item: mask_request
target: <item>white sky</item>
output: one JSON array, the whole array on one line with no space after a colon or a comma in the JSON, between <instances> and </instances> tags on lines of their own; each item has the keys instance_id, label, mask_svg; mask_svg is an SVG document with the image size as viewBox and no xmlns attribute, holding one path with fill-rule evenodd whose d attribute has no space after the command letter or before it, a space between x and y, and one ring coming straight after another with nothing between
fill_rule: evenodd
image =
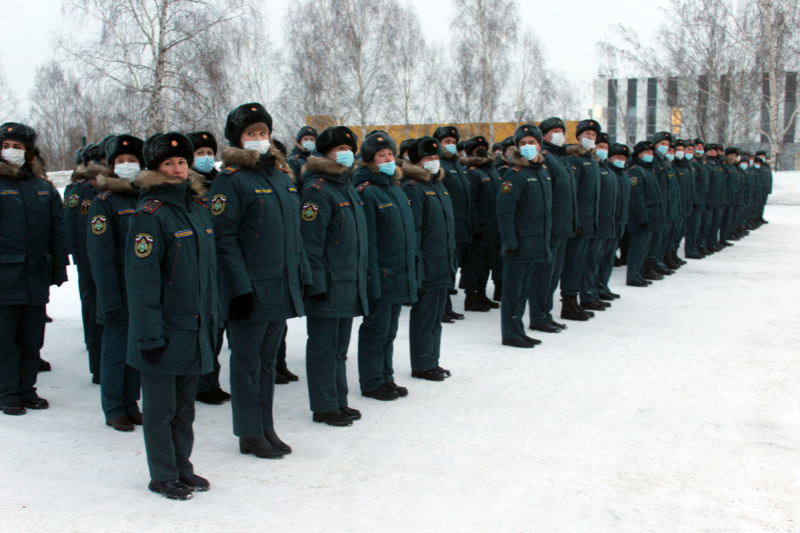
<instances>
[{"instance_id":1,"label":"white sky","mask_svg":"<svg viewBox=\"0 0 800 533\"><path fill-rule=\"evenodd\" d=\"M646 36L658 26L658 19L661 15L656 3L639 0L614 0L608 3L589 0L573 0L563 3L558 0L519 0L520 16L519 26L532 28L544 44L548 68L562 72L581 88L581 97L587 110L591 103L591 83L597 72L595 43L605 38L612 25L619 23L636 28L641 36ZM62 25L62 0L0 0L0 51L3 69L24 113L33 84L36 67L49 59L53 55L54 35ZM450 38L450 22L456 12L449 0L404 0L416 8L423 26L424 36L428 42L446 44ZM264 0L268 12L278 15L268 20L272 42L278 44L282 41L283 17L291 0Z\"/></svg>"}]
</instances>

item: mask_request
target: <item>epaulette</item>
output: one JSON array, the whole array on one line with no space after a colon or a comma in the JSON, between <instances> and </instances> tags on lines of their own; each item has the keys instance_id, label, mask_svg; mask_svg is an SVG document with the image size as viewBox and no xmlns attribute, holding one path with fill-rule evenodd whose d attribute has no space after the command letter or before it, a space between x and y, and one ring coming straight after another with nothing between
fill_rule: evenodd
<instances>
[{"instance_id":1,"label":"epaulette","mask_svg":"<svg viewBox=\"0 0 800 533\"><path fill-rule=\"evenodd\" d=\"M325 185L326 181L324 178L318 178L310 187L317 190L321 190L324 185Z\"/></svg>"},{"instance_id":2,"label":"epaulette","mask_svg":"<svg viewBox=\"0 0 800 533\"><path fill-rule=\"evenodd\" d=\"M163 201L157 200L149 200L141 207L140 211L145 213L152 214L163 204Z\"/></svg>"},{"instance_id":3,"label":"epaulette","mask_svg":"<svg viewBox=\"0 0 800 533\"><path fill-rule=\"evenodd\" d=\"M291 176L292 175L292 171L288 168L283 166L279 166L280 170L287 174Z\"/></svg>"},{"instance_id":4,"label":"epaulette","mask_svg":"<svg viewBox=\"0 0 800 533\"><path fill-rule=\"evenodd\" d=\"M417 184L418 182L418 180L414 179L409 179L408 182L409 186L412 186Z\"/></svg>"},{"instance_id":5,"label":"epaulette","mask_svg":"<svg viewBox=\"0 0 800 533\"><path fill-rule=\"evenodd\" d=\"M110 197L111 197L113 193L111 191L107 190L100 193L96 196L96 200L101 201L105 201Z\"/></svg>"},{"instance_id":6,"label":"epaulette","mask_svg":"<svg viewBox=\"0 0 800 533\"><path fill-rule=\"evenodd\" d=\"M226 175L230 175L236 172L242 168L241 166L236 165L232 165L224 168L220 173L221 174Z\"/></svg>"},{"instance_id":7,"label":"epaulette","mask_svg":"<svg viewBox=\"0 0 800 533\"><path fill-rule=\"evenodd\" d=\"M522 167L518 165L516 165L511 169L515 172L519 172L520 171Z\"/></svg>"},{"instance_id":8,"label":"epaulette","mask_svg":"<svg viewBox=\"0 0 800 533\"><path fill-rule=\"evenodd\" d=\"M371 182L367 181L362 183L356 188L357 192L361 193L371 185Z\"/></svg>"},{"instance_id":9,"label":"epaulette","mask_svg":"<svg viewBox=\"0 0 800 533\"><path fill-rule=\"evenodd\" d=\"M467 168L470 170L474 170L478 167L476 166L471 166Z\"/></svg>"},{"instance_id":10,"label":"epaulette","mask_svg":"<svg viewBox=\"0 0 800 533\"><path fill-rule=\"evenodd\" d=\"M549 153L549 150L547 149L543 149L541 152L542 155L545 156Z\"/></svg>"}]
</instances>

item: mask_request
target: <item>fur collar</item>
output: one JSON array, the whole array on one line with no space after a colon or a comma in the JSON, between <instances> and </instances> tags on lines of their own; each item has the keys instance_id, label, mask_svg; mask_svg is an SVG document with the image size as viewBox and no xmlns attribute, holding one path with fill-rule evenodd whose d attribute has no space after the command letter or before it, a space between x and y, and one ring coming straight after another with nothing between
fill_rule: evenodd
<instances>
[{"instance_id":1,"label":"fur collar","mask_svg":"<svg viewBox=\"0 0 800 533\"><path fill-rule=\"evenodd\" d=\"M130 195L138 194L130 180L120 178L108 172L97 175L95 188L100 192L105 191L109 191L115 194Z\"/></svg>"},{"instance_id":2,"label":"fur collar","mask_svg":"<svg viewBox=\"0 0 800 533\"><path fill-rule=\"evenodd\" d=\"M79 181L85 178L86 167L81 163L75 168L71 177L71 181L74 183Z\"/></svg>"},{"instance_id":3,"label":"fur collar","mask_svg":"<svg viewBox=\"0 0 800 533\"><path fill-rule=\"evenodd\" d=\"M170 185L178 185L186 182L176 177L171 177L157 170L144 170L139 173L133 183L141 189L145 189L149 191ZM193 172L191 172L188 179L194 192L202 197L204 197L198 187L201 186L203 180L198 181L192 177ZM198 176L198 173L193 173Z\"/></svg>"},{"instance_id":4,"label":"fur collar","mask_svg":"<svg viewBox=\"0 0 800 533\"><path fill-rule=\"evenodd\" d=\"M223 149L222 156L223 166L236 165L248 169L252 169L257 166L262 155L253 150L247 150L237 147L230 146ZM271 145L269 149L270 156L274 157L274 165L277 170L284 168L288 168L286 165L286 160L282 153L280 152Z\"/></svg>"},{"instance_id":5,"label":"fur collar","mask_svg":"<svg viewBox=\"0 0 800 533\"><path fill-rule=\"evenodd\" d=\"M536 157L532 161L528 160L521 155L521 151L518 149L514 149L511 153L509 160L510 164L516 165L522 167L528 167L532 163L541 164L544 160L544 156L539 152Z\"/></svg>"},{"instance_id":6,"label":"fur collar","mask_svg":"<svg viewBox=\"0 0 800 533\"><path fill-rule=\"evenodd\" d=\"M307 172L318 172L324 174L339 176L349 172L349 168L341 164L326 157L322 157L311 155L308 158L306 163L301 170L301 177Z\"/></svg>"},{"instance_id":7,"label":"fur collar","mask_svg":"<svg viewBox=\"0 0 800 533\"><path fill-rule=\"evenodd\" d=\"M442 149L442 153L441 158L449 161L458 159L458 154L452 154L448 151L444 149Z\"/></svg>"},{"instance_id":8,"label":"fur collar","mask_svg":"<svg viewBox=\"0 0 800 533\"><path fill-rule=\"evenodd\" d=\"M579 145L571 145L566 148L566 155L568 156L573 155L582 156L586 154L589 150L585 149L582 145L578 144Z\"/></svg>"},{"instance_id":9,"label":"fur collar","mask_svg":"<svg viewBox=\"0 0 800 533\"><path fill-rule=\"evenodd\" d=\"M192 188L196 191L201 198L208 198L209 189L206 178L201 174L195 171L190 169L188 175L188 179L191 184Z\"/></svg>"},{"instance_id":10,"label":"fur collar","mask_svg":"<svg viewBox=\"0 0 800 533\"><path fill-rule=\"evenodd\" d=\"M19 172L21 168L23 169L27 169L36 177L40 177L47 180L47 177L44 169L38 161L34 160L29 167L25 166L21 167L0 159L0 177L5 177L15 179L25 179L26 177L25 172Z\"/></svg>"},{"instance_id":11,"label":"fur collar","mask_svg":"<svg viewBox=\"0 0 800 533\"><path fill-rule=\"evenodd\" d=\"M402 173L404 178L417 180L418 181L428 183L433 181L433 176L428 170L420 166L411 163L407 163L403 167ZM435 181L441 182L444 178L444 171L440 168Z\"/></svg>"},{"instance_id":12,"label":"fur collar","mask_svg":"<svg viewBox=\"0 0 800 533\"><path fill-rule=\"evenodd\" d=\"M379 174L380 172L379 166L373 162L366 163L362 161L357 161L355 165L359 168L363 167L369 169L372 173ZM401 182L403 178L403 173L399 165L398 165L395 170L393 177L394 182Z\"/></svg>"},{"instance_id":13,"label":"fur collar","mask_svg":"<svg viewBox=\"0 0 800 533\"><path fill-rule=\"evenodd\" d=\"M475 155L471 156L463 157L459 158L459 162L462 166L467 167L481 167L487 164L495 162L495 156L492 154L488 154L487 157L480 157Z\"/></svg>"},{"instance_id":14,"label":"fur collar","mask_svg":"<svg viewBox=\"0 0 800 533\"><path fill-rule=\"evenodd\" d=\"M101 174L106 174L110 172L109 167L95 163L96 162L91 162L85 169L83 178L89 180L97 178Z\"/></svg>"}]
</instances>

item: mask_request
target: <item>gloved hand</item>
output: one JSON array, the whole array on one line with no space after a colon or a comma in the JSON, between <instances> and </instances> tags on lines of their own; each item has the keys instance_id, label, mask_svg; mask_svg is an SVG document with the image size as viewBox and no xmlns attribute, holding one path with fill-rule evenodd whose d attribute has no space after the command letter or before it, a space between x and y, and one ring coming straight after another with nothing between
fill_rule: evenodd
<instances>
[{"instance_id":1,"label":"gloved hand","mask_svg":"<svg viewBox=\"0 0 800 533\"><path fill-rule=\"evenodd\" d=\"M517 257L519 253L517 248L513 248L515 249L510 249L505 251L505 254L511 257Z\"/></svg>"},{"instance_id":2,"label":"gloved hand","mask_svg":"<svg viewBox=\"0 0 800 533\"><path fill-rule=\"evenodd\" d=\"M230 306L229 321L245 321L250 319L255 308L253 292L237 296L231 299Z\"/></svg>"},{"instance_id":3,"label":"gloved hand","mask_svg":"<svg viewBox=\"0 0 800 533\"><path fill-rule=\"evenodd\" d=\"M327 299L327 292L322 292L322 293L311 295L310 298L311 299L317 302L325 302Z\"/></svg>"},{"instance_id":4,"label":"gloved hand","mask_svg":"<svg viewBox=\"0 0 800 533\"><path fill-rule=\"evenodd\" d=\"M140 352L142 357L147 363L152 365L157 364L162 356L166 349L166 344L160 347L149 349L142 349Z\"/></svg>"},{"instance_id":5,"label":"gloved hand","mask_svg":"<svg viewBox=\"0 0 800 533\"><path fill-rule=\"evenodd\" d=\"M647 223L640 223L639 226L641 229L645 229L647 228L649 224Z\"/></svg>"},{"instance_id":6,"label":"gloved hand","mask_svg":"<svg viewBox=\"0 0 800 533\"><path fill-rule=\"evenodd\" d=\"M474 233L472 236L473 241L478 242L480 242L482 239L482 232L476 232L478 233Z\"/></svg>"}]
</instances>

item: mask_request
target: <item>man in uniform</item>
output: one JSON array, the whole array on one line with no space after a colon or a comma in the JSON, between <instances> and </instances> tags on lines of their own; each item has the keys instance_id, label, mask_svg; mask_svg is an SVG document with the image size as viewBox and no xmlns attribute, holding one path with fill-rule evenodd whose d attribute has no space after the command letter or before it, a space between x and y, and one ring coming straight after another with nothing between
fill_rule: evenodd
<instances>
[{"instance_id":1,"label":"man in uniform","mask_svg":"<svg viewBox=\"0 0 800 533\"><path fill-rule=\"evenodd\" d=\"M306 164L308 158L315 149L315 145L318 134L316 129L310 126L304 126L298 130L296 137L296 144L288 158L288 163L293 175L294 183L299 183L301 171L302 167Z\"/></svg>"},{"instance_id":2,"label":"man in uniform","mask_svg":"<svg viewBox=\"0 0 800 533\"><path fill-rule=\"evenodd\" d=\"M645 263L651 247L651 241L654 233L662 231L665 225L665 219L658 181L652 170L654 155L654 147L651 141L641 141L634 146L634 153L629 165L629 171L631 190L629 209L628 228L630 235L627 270L627 286L645 287L651 283L650 277L657 280L655 272L644 270Z\"/></svg>"}]
</instances>

